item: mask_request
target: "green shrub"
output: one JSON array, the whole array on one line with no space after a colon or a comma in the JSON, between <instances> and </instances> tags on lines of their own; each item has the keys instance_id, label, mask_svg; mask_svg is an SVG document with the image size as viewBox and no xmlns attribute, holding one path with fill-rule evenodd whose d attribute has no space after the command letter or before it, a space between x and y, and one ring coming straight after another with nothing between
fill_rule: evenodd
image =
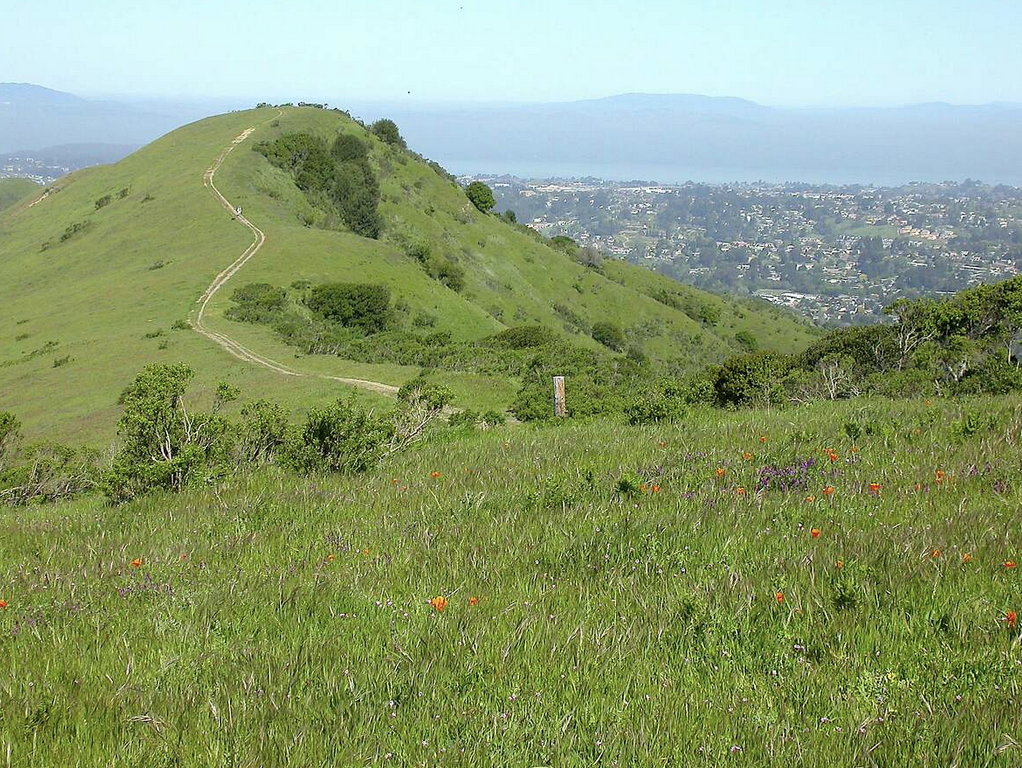
<instances>
[{"instance_id":1,"label":"green shrub","mask_svg":"<svg viewBox=\"0 0 1022 768\"><path fill-rule=\"evenodd\" d=\"M608 321L599 321L593 324L591 334L593 339L605 346L616 351L620 351L624 348L626 341L624 333L615 323Z\"/></svg>"},{"instance_id":2,"label":"green shrub","mask_svg":"<svg viewBox=\"0 0 1022 768\"><path fill-rule=\"evenodd\" d=\"M628 406L625 413L629 423L633 425L641 425L682 422L688 412L688 389L679 382L661 382Z\"/></svg>"},{"instance_id":3,"label":"green shrub","mask_svg":"<svg viewBox=\"0 0 1022 768\"><path fill-rule=\"evenodd\" d=\"M386 144L402 149L407 147L406 142L400 134L397 124L392 120L384 118L376 121L370 126L370 131Z\"/></svg>"},{"instance_id":4,"label":"green shrub","mask_svg":"<svg viewBox=\"0 0 1022 768\"><path fill-rule=\"evenodd\" d=\"M111 203L113 199L111 195L105 195L95 201L95 209L99 210L105 207Z\"/></svg>"},{"instance_id":5,"label":"green shrub","mask_svg":"<svg viewBox=\"0 0 1022 768\"><path fill-rule=\"evenodd\" d=\"M312 289L306 303L311 310L324 318L337 322L346 327L359 327L369 334L384 330L391 320L390 291L386 286L377 284L355 283L332 283L317 286Z\"/></svg>"},{"instance_id":6,"label":"green shrub","mask_svg":"<svg viewBox=\"0 0 1022 768\"><path fill-rule=\"evenodd\" d=\"M303 474L319 472L362 473L373 467L382 458L395 431L394 423L359 407L352 396L321 409L314 409L309 412L304 425L290 435L280 455L281 465Z\"/></svg>"},{"instance_id":7,"label":"green shrub","mask_svg":"<svg viewBox=\"0 0 1022 768\"><path fill-rule=\"evenodd\" d=\"M218 387L212 413L195 413L185 407L184 398L187 384L193 375L192 370L183 364L174 365L154 364L146 367L122 395L124 410L117 426L122 443L103 482L107 495L116 503L159 489L178 491L190 484L210 481L226 473L229 467L234 435L231 426L219 413L223 405L237 397L237 391L224 383Z\"/></svg>"},{"instance_id":8,"label":"green shrub","mask_svg":"<svg viewBox=\"0 0 1022 768\"><path fill-rule=\"evenodd\" d=\"M559 339L556 332L544 326L538 325L512 327L487 338L485 342L494 347L519 350L540 347L553 343Z\"/></svg>"},{"instance_id":9,"label":"green shrub","mask_svg":"<svg viewBox=\"0 0 1022 768\"><path fill-rule=\"evenodd\" d=\"M476 181L468 185L466 189L466 194L471 203L482 213L487 213L493 209L497 204L492 191L484 182Z\"/></svg>"},{"instance_id":10,"label":"green shrub","mask_svg":"<svg viewBox=\"0 0 1022 768\"><path fill-rule=\"evenodd\" d=\"M786 356L768 352L732 357L721 366L717 373L715 384L715 391L719 404L730 407L745 406L755 404L763 405L783 402L785 396L780 382L793 364L792 359Z\"/></svg>"}]
</instances>

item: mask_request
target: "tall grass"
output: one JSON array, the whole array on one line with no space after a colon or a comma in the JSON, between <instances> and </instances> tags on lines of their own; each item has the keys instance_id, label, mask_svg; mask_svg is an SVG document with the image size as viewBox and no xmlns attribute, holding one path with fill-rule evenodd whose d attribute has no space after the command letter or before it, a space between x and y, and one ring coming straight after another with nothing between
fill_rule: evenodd
<instances>
[{"instance_id":1,"label":"tall grass","mask_svg":"<svg viewBox=\"0 0 1022 768\"><path fill-rule=\"evenodd\" d=\"M1018 568L1007 567L1021 558L1018 399L958 402L860 402L786 412L700 413L678 428L632 428L609 422L443 435L364 477L298 480L275 471L239 476L217 489L146 499L114 509L97 500L6 513L0 520L0 762L11 766L640 765L1019 765L1019 628L1008 621L1022 606ZM441 612L429 600L446 598Z\"/></svg>"}]
</instances>

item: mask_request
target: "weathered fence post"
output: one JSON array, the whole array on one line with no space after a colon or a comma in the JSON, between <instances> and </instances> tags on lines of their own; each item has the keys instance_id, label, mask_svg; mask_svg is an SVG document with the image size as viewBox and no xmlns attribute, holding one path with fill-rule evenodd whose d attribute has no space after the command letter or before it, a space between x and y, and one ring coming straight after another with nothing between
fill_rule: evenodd
<instances>
[{"instance_id":1,"label":"weathered fence post","mask_svg":"<svg viewBox=\"0 0 1022 768\"><path fill-rule=\"evenodd\" d=\"M565 417L567 413L566 408L565 381L565 377L556 375L553 379L554 389L554 408L555 416L560 417Z\"/></svg>"}]
</instances>

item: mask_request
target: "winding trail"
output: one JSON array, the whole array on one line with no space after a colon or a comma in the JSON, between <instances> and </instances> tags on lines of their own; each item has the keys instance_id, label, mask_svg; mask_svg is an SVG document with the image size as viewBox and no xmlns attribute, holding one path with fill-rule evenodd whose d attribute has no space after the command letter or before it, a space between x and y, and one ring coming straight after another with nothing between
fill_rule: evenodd
<instances>
[{"instance_id":1,"label":"winding trail","mask_svg":"<svg viewBox=\"0 0 1022 768\"><path fill-rule=\"evenodd\" d=\"M214 179L216 173L233 150L246 141L255 130L257 126L245 130L224 149L203 175L203 183L229 212L253 233L253 241L239 257L218 275L197 301L199 306L193 325L197 332L209 339L240 360L269 369L281 375L294 377L326 379L392 396L397 394L399 388L384 383L367 380L301 372L255 352L223 333L211 329L205 325L205 314L208 304L219 291L236 274L260 251L267 239L264 232L242 215L236 213L236 207L229 202L216 186ZM284 115L281 110L276 117Z\"/></svg>"}]
</instances>

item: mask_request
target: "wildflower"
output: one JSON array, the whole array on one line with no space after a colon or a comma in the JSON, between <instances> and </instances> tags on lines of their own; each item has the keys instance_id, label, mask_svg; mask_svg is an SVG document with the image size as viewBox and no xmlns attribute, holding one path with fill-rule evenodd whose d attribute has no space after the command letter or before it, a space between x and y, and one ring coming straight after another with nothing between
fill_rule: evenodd
<instances>
[{"instance_id":1,"label":"wildflower","mask_svg":"<svg viewBox=\"0 0 1022 768\"><path fill-rule=\"evenodd\" d=\"M0 599L0 610L6 610L8 607L8 603L6 600Z\"/></svg>"},{"instance_id":2,"label":"wildflower","mask_svg":"<svg viewBox=\"0 0 1022 768\"><path fill-rule=\"evenodd\" d=\"M640 492L641 492L645 493L647 491L647 487L646 483L641 483L639 487Z\"/></svg>"},{"instance_id":3,"label":"wildflower","mask_svg":"<svg viewBox=\"0 0 1022 768\"><path fill-rule=\"evenodd\" d=\"M881 488L881 484L877 483L870 483L869 488L870 492L875 494L879 494Z\"/></svg>"},{"instance_id":4,"label":"wildflower","mask_svg":"<svg viewBox=\"0 0 1022 768\"><path fill-rule=\"evenodd\" d=\"M180 556L180 560L183 562L188 560L189 556L187 553L182 553Z\"/></svg>"},{"instance_id":5,"label":"wildflower","mask_svg":"<svg viewBox=\"0 0 1022 768\"><path fill-rule=\"evenodd\" d=\"M745 488L743 487L738 487L735 489L735 493L740 496L744 496L746 492Z\"/></svg>"},{"instance_id":6,"label":"wildflower","mask_svg":"<svg viewBox=\"0 0 1022 768\"><path fill-rule=\"evenodd\" d=\"M775 599L778 604L782 604L784 600L784 596L783 592L779 591L775 593Z\"/></svg>"},{"instance_id":7,"label":"wildflower","mask_svg":"<svg viewBox=\"0 0 1022 768\"><path fill-rule=\"evenodd\" d=\"M1017 625L1017 613L1014 611L1008 611L1006 615L1006 619L1007 625L1009 629L1015 629Z\"/></svg>"},{"instance_id":8,"label":"wildflower","mask_svg":"<svg viewBox=\"0 0 1022 768\"><path fill-rule=\"evenodd\" d=\"M765 443L768 441L768 437L765 435L764 435L760 437L760 441L761 443Z\"/></svg>"},{"instance_id":9,"label":"wildflower","mask_svg":"<svg viewBox=\"0 0 1022 768\"><path fill-rule=\"evenodd\" d=\"M850 449L850 452L854 454L859 452L859 451L858 447L854 446L853 445Z\"/></svg>"},{"instance_id":10,"label":"wildflower","mask_svg":"<svg viewBox=\"0 0 1022 768\"><path fill-rule=\"evenodd\" d=\"M666 447L666 442L664 441L660 441L659 444L659 448L663 449L664 448Z\"/></svg>"},{"instance_id":11,"label":"wildflower","mask_svg":"<svg viewBox=\"0 0 1022 768\"><path fill-rule=\"evenodd\" d=\"M941 555L941 551L938 549L933 549L931 553L931 559L938 559Z\"/></svg>"},{"instance_id":12,"label":"wildflower","mask_svg":"<svg viewBox=\"0 0 1022 768\"><path fill-rule=\"evenodd\" d=\"M130 565L134 568L138 568L142 566L144 561L140 558L136 558L131 561Z\"/></svg>"},{"instance_id":13,"label":"wildflower","mask_svg":"<svg viewBox=\"0 0 1022 768\"><path fill-rule=\"evenodd\" d=\"M440 472L435 470L431 472L430 477L434 479L438 479L442 476Z\"/></svg>"},{"instance_id":14,"label":"wildflower","mask_svg":"<svg viewBox=\"0 0 1022 768\"><path fill-rule=\"evenodd\" d=\"M1013 569L1017 567L1017 563L1012 560L1006 560L1003 565L1005 569Z\"/></svg>"},{"instance_id":15,"label":"wildflower","mask_svg":"<svg viewBox=\"0 0 1022 768\"><path fill-rule=\"evenodd\" d=\"M724 468L718 467L715 471L716 476L719 478L725 477L724 476L726 472Z\"/></svg>"},{"instance_id":16,"label":"wildflower","mask_svg":"<svg viewBox=\"0 0 1022 768\"><path fill-rule=\"evenodd\" d=\"M962 556L962 562L967 564L972 562L973 557L972 557L971 553L964 553Z\"/></svg>"},{"instance_id":17,"label":"wildflower","mask_svg":"<svg viewBox=\"0 0 1022 768\"><path fill-rule=\"evenodd\" d=\"M661 486L659 485L654 484L652 487L652 492L655 493L659 493L661 489Z\"/></svg>"},{"instance_id":18,"label":"wildflower","mask_svg":"<svg viewBox=\"0 0 1022 768\"><path fill-rule=\"evenodd\" d=\"M805 497L805 501L808 503L814 503L816 499L815 500L815 496L811 495Z\"/></svg>"},{"instance_id":19,"label":"wildflower","mask_svg":"<svg viewBox=\"0 0 1022 768\"><path fill-rule=\"evenodd\" d=\"M937 470L935 474L935 478L937 485L942 484L946 477L946 473L942 470Z\"/></svg>"},{"instance_id":20,"label":"wildflower","mask_svg":"<svg viewBox=\"0 0 1022 768\"><path fill-rule=\"evenodd\" d=\"M430 599L430 604L436 611L441 612L446 608L447 604L447 599L443 596L438 596Z\"/></svg>"},{"instance_id":21,"label":"wildflower","mask_svg":"<svg viewBox=\"0 0 1022 768\"><path fill-rule=\"evenodd\" d=\"M843 570L844 565L843 561L839 560L835 562L835 568L838 570Z\"/></svg>"},{"instance_id":22,"label":"wildflower","mask_svg":"<svg viewBox=\"0 0 1022 768\"><path fill-rule=\"evenodd\" d=\"M366 548L362 550L362 554L367 557L370 553L370 549L368 548Z\"/></svg>"},{"instance_id":23,"label":"wildflower","mask_svg":"<svg viewBox=\"0 0 1022 768\"><path fill-rule=\"evenodd\" d=\"M473 607L477 605L479 601L479 598L474 596L470 596L472 597L469 597L469 605Z\"/></svg>"},{"instance_id":24,"label":"wildflower","mask_svg":"<svg viewBox=\"0 0 1022 768\"><path fill-rule=\"evenodd\" d=\"M742 456L745 461L751 461L753 458L753 454L750 452L744 452Z\"/></svg>"},{"instance_id":25,"label":"wildflower","mask_svg":"<svg viewBox=\"0 0 1022 768\"><path fill-rule=\"evenodd\" d=\"M828 455L829 459L832 463L837 461L838 460L838 456L835 452L830 452Z\"/></svg>"},{"instance_id":26,"label":"wildflower","mask_svg":"<svg viewBox=\"0 0 1022 768\"><path fill-rule=\"evenodd\" d=\"M331 553L332 554L328 554L326 558L327 562L334 562L336 558L335 559L335 555Z\"/></svg>"},{"instance_id":27,"label":"wildflower","mask_svg":"<svg viewBox=\"0 0 1022 768\"><path fill-rule=\"evenodd\" d=\"M813 538L819 538L821 534L821 530L818 528L813 527L815 528L812 528L810 533Z\"/></svg>"},{"instance_id":28,"label":"wildflower","mask_svg":"<svg viewBox=\"0 0 1022 768\"><path fill-rule=\"evenodd\" d=\"M823 494L829 497L830 496L834 494L835 488L832 486L828 486L823 489Z\"/></svg>"}]
</instances>

